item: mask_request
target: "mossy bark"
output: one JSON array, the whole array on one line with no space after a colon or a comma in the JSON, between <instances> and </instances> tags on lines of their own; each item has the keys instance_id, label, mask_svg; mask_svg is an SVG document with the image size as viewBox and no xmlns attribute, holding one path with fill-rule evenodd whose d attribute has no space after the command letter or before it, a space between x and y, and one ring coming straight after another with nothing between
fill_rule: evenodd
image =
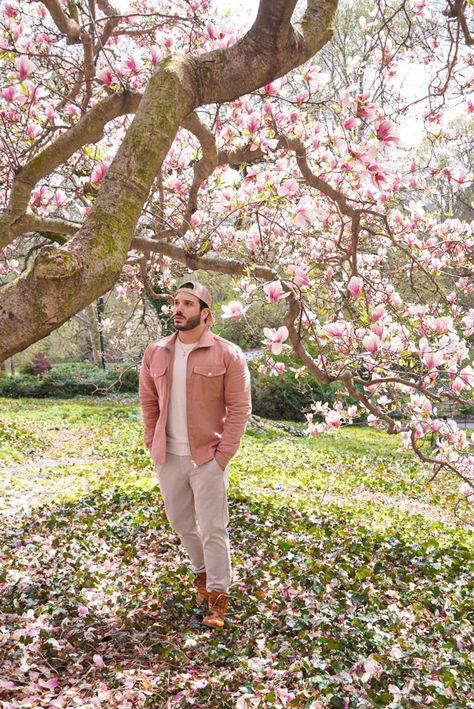
<instances>
[{"instance_id":1,"label":"mossy bark","mask_svg":"<svg viewBox=\"0 0 474 709\"><path fill-rule=\"evenodd\" d=\"M197 56L173 57L162 61L153 75L139 104L134 118L104 180L87 221L66 245L44 248L32 266L15 280L0 289L0 361L40 339L109 290L117 280L127 256L136 226L152 184L186 115L204 103L227 101L249 92L280 76L312 56L328 39L337 0L321 0L307 3L312 15L303 19L308 27L294 28L285 18L291 3L285 0L262 0L256 23L246 36L233 47ZM29 198L29 192L37 179L55 167L59 157L48 150L47 154L32 162L16 184L16 201L23 209ZM100 119L97 123L84 121L86 138L100 130ZM64 151L71 150L78 142L77 132L65 139ZM108 110L119 111L121 107L104 102Z\"/></svg>"}]
</instances>

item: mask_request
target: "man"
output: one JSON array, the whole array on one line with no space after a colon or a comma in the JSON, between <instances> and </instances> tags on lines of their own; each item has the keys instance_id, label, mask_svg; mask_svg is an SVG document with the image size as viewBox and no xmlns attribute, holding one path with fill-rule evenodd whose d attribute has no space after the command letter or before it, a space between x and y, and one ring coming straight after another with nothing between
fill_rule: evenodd
<instances>
[{"instance_id":1,"label":"man","mask_svg":"<svg viewBox=\"0 0 474 709\"><path fill-rule=\"evenodd\" d=\"M226 340L211 333L209 329L214 322L211 310L212 300L208 288L197 282L186 282L177 289L173 304L174 334L147 346L141 367L139 388L144 426L144 439L155 464L168 520L179 536L189 555L196 575L197 605L208 602L208 611L202 622L212 627L223 627L229 599L228 591L231 580L230 546L227 530L228 518L227 491L229 475L229 462L238 449L251 410L250 381L247 365L240 348Z\"/></svg>"}]
</instances>

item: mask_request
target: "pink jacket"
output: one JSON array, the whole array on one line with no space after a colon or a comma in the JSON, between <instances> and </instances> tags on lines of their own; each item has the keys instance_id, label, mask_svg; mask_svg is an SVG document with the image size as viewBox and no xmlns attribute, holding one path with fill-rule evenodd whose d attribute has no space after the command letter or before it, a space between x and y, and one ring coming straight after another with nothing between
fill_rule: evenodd
<instances>
[{"instance_id":1,"label":"pink jacket","mask_svg":"<svg viewBox=\"0 0 474 709\"><path fill-rule=\"evenodd\" d=\"M187 421L189 441L193 461L200 465L214 457L223 470L239 447L251 409L250 378L247 364L239 347L205 329L196 346L187 357ZM166 456L166 425L176 337L175 334L148 345L145 351L140 372L139 391L144 427L144 440L156 464L164 464Z\"/></svg>"}]
</instances>

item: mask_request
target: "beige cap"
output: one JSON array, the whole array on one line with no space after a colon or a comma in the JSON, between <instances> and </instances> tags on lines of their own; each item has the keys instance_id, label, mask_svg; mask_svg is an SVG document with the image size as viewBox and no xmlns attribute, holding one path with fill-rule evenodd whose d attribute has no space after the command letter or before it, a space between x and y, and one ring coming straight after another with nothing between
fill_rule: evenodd
<instances>
[{"instance_id":1,"label":"beige cap","mask_svg":"<svg viewBox=\"0 0 474 709\"><path fill-rule=\"evenodd\" d=\"M212 327L215 323L211 310L212 304L212 297L210 291L202 284L196 281L186 281L183 285L179 286L176 293L185 292L192 294L204 302L209 309L210 313L205 324L209 327Z\"/></svg>"}]
</instances>

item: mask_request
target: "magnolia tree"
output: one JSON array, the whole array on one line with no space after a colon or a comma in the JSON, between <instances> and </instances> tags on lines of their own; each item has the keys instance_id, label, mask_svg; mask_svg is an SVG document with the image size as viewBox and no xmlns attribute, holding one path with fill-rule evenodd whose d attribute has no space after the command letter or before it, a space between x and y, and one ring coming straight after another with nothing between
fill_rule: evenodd
<instances>
[{"instance_id":1,"label":"magnolia tree","mask_svg":"<svg viewBox=\"0 0 474 709\"><path fill-rule=\"evenodd\" d=\"M469 114L474 108L468 93L473 83L472 6L464 1L438 5L422 0L377 1L357 12L341 6L359 43L353 56L329 44L338 0L309 0L301 10L295 0L255 1L255 22L240 39L233 23L205 0L139 0L115 7L106 0L84 3L46 0L28 3L2 2L2 88L0 96L4 212L1 217L0 360L40 339L115 285L117 296L132 301L156 285L160 293L174 285L177 265L234 275L236 298L224 306L222 316L239 320L257 303L285 303L287 310L280 327L261 332L269 354L261 368L278 375L285 365L273 358L290 347L299 361L298 375L310 371L323 384L338 382L356 404L316 405L307 420L310 434L336 428L365 413L370 424L400 435L426 464L458 474L465 497L473 501L474 467L473 440L444 414L447 404L468 405L473 393L474 371L469 359L469 340L474 332L473 225L434 210L442 184L461 192L469 183L469 173L461 161L439 163L427 154L415 159L415 138L424 130L442 144L458 137L444 128L448 116Z\"/></svg>"}]
</instances>

